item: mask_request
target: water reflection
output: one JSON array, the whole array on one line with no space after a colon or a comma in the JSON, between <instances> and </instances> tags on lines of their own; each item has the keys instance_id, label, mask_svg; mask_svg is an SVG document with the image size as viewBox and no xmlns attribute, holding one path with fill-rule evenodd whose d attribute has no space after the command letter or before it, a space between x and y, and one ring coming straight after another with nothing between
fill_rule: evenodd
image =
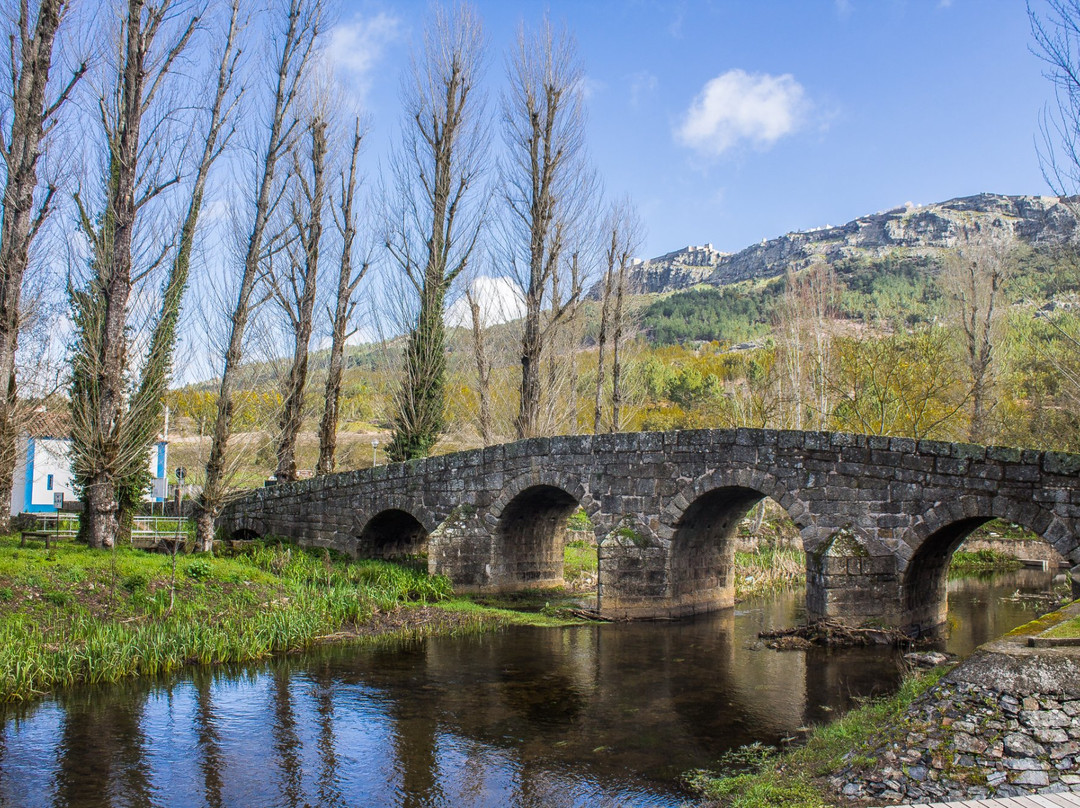
<instances>
[{"instance_id":1,"label":"water reflection","mask_svg":"<svg viewBox=\"0 0 1080 808\"><path fill-rule=\"evenodd\" d=\"M756 740L774 744L798 734L800 727L829 720L861 697L893 689L899 675L896 655L886 649L775 652L761 647L757 632L798 620L798 598L792 594L692 621L595 626L556 630L518 629L479 638L444 638L379 650L333 648L256 667L194 671L182 679L70 691L61 698L6 712L0 737L0 805L55 806L409 806L513 806L678 805L683 799L676 777L689 768L709 766L727 749ZM1048 575L1023 571L992 582L955 581L950 584L951 648L961 652L1034 616L1029 604L1000 599L1018 589L1046 588Z\"/></svg>"}]
</instances>

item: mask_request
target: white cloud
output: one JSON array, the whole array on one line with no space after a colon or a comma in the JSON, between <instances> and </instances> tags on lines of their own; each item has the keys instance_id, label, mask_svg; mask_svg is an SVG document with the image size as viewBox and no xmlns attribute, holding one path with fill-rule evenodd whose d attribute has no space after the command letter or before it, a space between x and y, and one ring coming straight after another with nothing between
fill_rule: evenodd
<instances>
[{"instance_id":1,"label":"white cloud","mask_svg":"<svg viewBox=\"0 0 1080 808\"><path fill-rule=\"evenodd\" d=\"M381 11L378 15L366 19L358 17L333 27L330 31L324 55L340 80L362 98L368 91L374 70L388 45L401 37L402 27L400 19Z\"/></svg>"},{"instance_id":2,"label":"white cloud","mask_svg":"<svg viewBox=\"0 0 1080 808\"><path fill-rule=\"evenodd\" d=\"M804 89L792 75L749 74L736 68L711 79L695 99L675 132L676 139L683 144L709 156L718 156L745 141L759 148L767 148L781 138L797 131L804 123L809 106Z\"/></svg>"},{"instance_id":3,"label":"white cloud","mask_svg":"<svg viewBox=\"0 0 1080 808\"><path fill-rule=\"evenodd\" d=\"M580 81L580 90L583 100L588 101L596 95L604 91L607 87L606 83L601 80L587 76L583 76Z\"/></svg>"},{"instance_id":4,"label":"white cloud","mask_svg":"<svg viewBox=\"0 0 1080 808\"><path fill-rule=\"evenodd\" d=\"M480 276L470 283L470 289L479 306L479 317L482 328L520 318L525 314L524 298L521 288L510 279L498 277ZM467 300L463 296L448 307L445 317L447 324L452 327L472 327L472 317Z\"/></svg>"}]
</instances>

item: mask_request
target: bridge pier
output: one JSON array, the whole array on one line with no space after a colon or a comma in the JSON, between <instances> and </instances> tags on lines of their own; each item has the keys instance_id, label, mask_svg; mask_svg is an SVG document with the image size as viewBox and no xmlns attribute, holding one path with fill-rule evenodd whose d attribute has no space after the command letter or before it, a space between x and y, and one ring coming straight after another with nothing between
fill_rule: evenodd
<instances>
[{"instance_id":1,"label":"bridge pier","mask_svg":"<svg viewBox=\"0 0 1080 808\"><path fill-rule=\"evenodd\" d=\"M858 534L846 526L832 534L821 546L806 553L807 615L809 619L838 619L857 624L868 621L878 621L885 625L902 626L909 620L902 603L896 557L876 542Z\"/></svg>"}]
</instances>

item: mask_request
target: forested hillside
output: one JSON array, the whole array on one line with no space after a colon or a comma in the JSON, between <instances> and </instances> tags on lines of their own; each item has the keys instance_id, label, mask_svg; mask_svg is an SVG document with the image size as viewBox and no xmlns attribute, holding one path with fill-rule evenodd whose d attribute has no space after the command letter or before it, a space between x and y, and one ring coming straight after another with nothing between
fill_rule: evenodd
<instances>
[{"instance_id":1,"label":"forested hillside","mask_svg":"<svg viewBox=\"0 0 1080 808\"><path fill-rule=\"evenodd\" d=\"M979 335L966 335L960 316L966 295L948 266L948 251L934 257L898 251L876 258L861 256L776 277L722 286L701 285L672 293L631 297L620 429L661 429L741 426L826 429L959 440L973 440L973 376L969 348ZM1069 250L1013 244L1002 258L1000 289L990 312L987 300L975 301L992 323L984 335L991 348L983 383L982 442L1080 451L1080 344L1074 340L1080 332L1080 274ZM342 393L343 467L371 465L373 439L385 440L400 345L394 342L350 348ZM563 364L571 382L559 388L559 414L551 432L593 432L600 301L583 305L577 346ZM436 451L448 451L480 445L480 402L471 329L451 329L448 345L450 379L447 421L450 427ZM518 390L516 347L519 321L490 326L484 336L491 365L487 396L494 427L491 441L512 440ZM254 440L245 478L254 485L272 470L271 425L281 398L272 384L261 384L241 395L238 419ZM197 452L215 406L213 394L190 387L170 394L185 434L175 445L175 452ZM319 408L317 391L307 401L308 428L298 452L303 462L315 463L313 424ZM325 367L325 354L313 355L314 392ZM976 286L990 282L977 274Z\"/></svg>"}]
</instances>

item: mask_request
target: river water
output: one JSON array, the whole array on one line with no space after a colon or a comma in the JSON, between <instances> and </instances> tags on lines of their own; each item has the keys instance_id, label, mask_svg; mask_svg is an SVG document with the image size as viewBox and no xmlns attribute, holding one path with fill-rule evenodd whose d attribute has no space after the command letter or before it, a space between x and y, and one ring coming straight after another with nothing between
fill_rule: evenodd
<instances>
[{"instance_id":1,"label":"river water","mask_svg":"<svg viewBox=\"0 0 1080 808\"><path fill-rule=\"evenodd\" d=\"M900 677L900 657L888 648L773 652L757 642L758 631L794 624L800 617L800 596L791 593L740 605L734 610L694 620L549 629L519 628L470 638L436 638L380 649L328 648L255 666L194 670L170 679L73 690L29 706L8 708L0 718L0 805L23 806L440 806L544 806L677 806L689 800L677 778L688 769L711 766L724 751L756 740L773 745L798 737L807 725L830 721L863 697L891 692ZM1051 574L1024 570L984 580L965 578L950 582L950 636L942 646L960 655L1038 614L1036 602L1011 595L1048 590Z\"/></svg>"}]
</instances>

